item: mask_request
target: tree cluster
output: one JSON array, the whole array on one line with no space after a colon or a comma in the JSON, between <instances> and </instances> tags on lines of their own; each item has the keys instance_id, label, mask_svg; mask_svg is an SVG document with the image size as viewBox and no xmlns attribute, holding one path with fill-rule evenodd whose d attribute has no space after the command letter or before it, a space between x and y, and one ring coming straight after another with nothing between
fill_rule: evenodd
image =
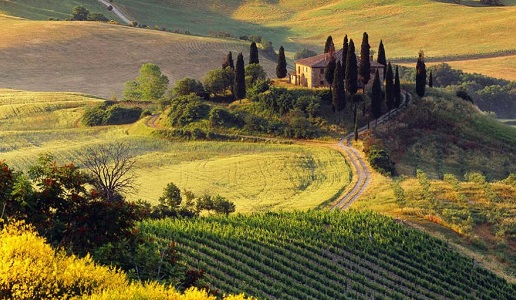
<instances>
[{"instance_id":1,"label":"tree cluster","mask_svg":"<svg viewBox=\"0 0 516 300\"><path fill-rule=\"evenodd\" d=\"M87 9L84 6L80 5L73 8L72 13L70 20L75 21L95 21L106 22L110 20L102 14L100 13L92 13Z\"/></svg>"}]
</instances>

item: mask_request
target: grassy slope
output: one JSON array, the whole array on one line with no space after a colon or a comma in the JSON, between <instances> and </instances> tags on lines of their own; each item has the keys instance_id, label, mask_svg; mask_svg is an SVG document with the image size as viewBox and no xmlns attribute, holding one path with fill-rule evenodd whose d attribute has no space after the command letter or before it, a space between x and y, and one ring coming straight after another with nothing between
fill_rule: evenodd
<instances>
[{"instance_id":1,"label":"grassy slope","mask_svg":"<svg viewBox=\"0 0 516 300\"><path fill-rule=\"evenodd\" d=\"M0 42L0 75L2 87L38 91L74 91L97 95L102 97L121 96L125 82L138 76L138 70L143 63L152 62L160 66L172 83L187 76L200 79L209 70L219 68L225 55L230 51L234 53L242 52L247 60L249 49L248 44L237 41L198 37L91 22L66 22L21 20L0 15L0 34L3 38ZM262 57L261 63L271 76L275 73L275 63Z\"/></svg>"},{"instance_id":2,"label":"grassy slope","mask_svg":"<svg viewBox=\"0 0 516 300\"><path fill-rule=\"evenodd\" d=\"M4 12L10 15L28 19L39 20L46 20L49 18L59 19L63 20L69 18L74 7L81 5L87 8L91 12L101 13L110 19L119 21L115 14L110 13L105 6L101 4L96 0L63 0L59 1L51 0L12 0L8 1L0 1L0 12Z\"/></svg>"},{"instance_id":3,"label":"grassy slope","mask_svg":"<svg viewBox=\"0 0 516 300\"><path fill-rule=\"evenodd\" d=\"M447 244L396 222L392 219L370 213L343 212L310 212L272 213L191 219L171 219L144 222L139 229L165 244L174 241L190 266L206 270L208 283L225 292L240 291L266 299L481 299L509 299L513 293L514 286L503 283L491 285L492 275L480 268L474 261L451 250Z\"/></svg>"},{"instance_id":4,"label":"grassy slope","mask_svg":"<svg viewBox=\"0 0 516 300\"><path fill-rule=\"evenodd\" d=\"M171 28L181 28L207 35L210 29L227 31L236 36L247 34L259 34L272 41L276 45L285 44L288 50L296 49L300 46L293 43L304 44L320 50L327 35L332 34L337 45L341 45L344 33L356 40L361 40L363 31L369 32L371 47L376 50L380 39L384 40L388 56L395 57L416 56L419 49L425 49L427 56L485 53L514 49L512 34L516 29L516 1L505 1L510 6L500 7L473 7L446 2L429 0L375 1L356 0L348 1L337 0L271 1L211 1L209 5L202 1L188 1L170 0L164 1L120 0L119 3L123 5L141 22L151 25L157 24Z\"/></svg>"},{"instance_id":5,"label":"grassy slope","mask_svg":"<svg viewBox=\"0 0 516 300\"><path fill-rule=\"evenodd\" d=\"M59 163L80 162L81 153L85 148L115 141L128 143L138 158L136 173L138 180L138 192L127 197L132 200L143 199L156 203L167 183L173 182L182 188L191 190L198 195L205 193L212 195L219 194L236 203L237 211L244 212L272 209L304 209L316 207L323 202L333 199L349 182L350 171L340 153L324 146L281 145L253 143L193 142L167 142L152 137L150 129L146 127L143 120L133 125L89 128L81 127L79 121L86 106L97 104L99 99L82 94L70 93L52 93L0 90L0 159L18 169L25 169L36 160L39 155L50 152L54 155Z\"/></svg>"}]
</instances>

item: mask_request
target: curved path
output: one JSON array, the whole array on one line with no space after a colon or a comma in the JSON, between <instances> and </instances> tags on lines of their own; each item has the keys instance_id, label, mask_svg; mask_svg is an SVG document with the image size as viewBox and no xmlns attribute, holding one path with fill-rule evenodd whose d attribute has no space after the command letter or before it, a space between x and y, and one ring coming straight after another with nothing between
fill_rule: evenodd
<instances>
[{"instance_id":1,"label":"curved path","mask_svg":"<svg viewBox=\"0 0 516 300\"><path fill-rule=\"evenodd\" d=\"M114 8L110 11L115 14L124 22L129 25L130 25L132 21L131 22L130 18L120 11L116 6L116 5L105 0L98 0L98 1L107 7L111 6Z\"/></svg>"},{"instance_id":2,"label":"curved path","mask_svg":"<svg viewBox=\"0 0 516 300\"><path fill-rule=\"evenodd\" d=\"M351 142L354 136L354 133L350 133L341 139L338 144L346 155L348 160L354 168L357 179L350 191L340 198L337 202L331 209L339 209L346 210L355 200L359 198L368 187L371 181L371 176L372 170L368 163L364 161L358 150L352 147ZM403 95L403 99L399 108L393 110L388 114L383 115L376 121L380 124L386 122L392 117L398 114L405 107L406 99L411 97L409 93L405 92ZM358 129L359 134L365 132L369 127L367 125Z\"/></svg>"}]
</instances>

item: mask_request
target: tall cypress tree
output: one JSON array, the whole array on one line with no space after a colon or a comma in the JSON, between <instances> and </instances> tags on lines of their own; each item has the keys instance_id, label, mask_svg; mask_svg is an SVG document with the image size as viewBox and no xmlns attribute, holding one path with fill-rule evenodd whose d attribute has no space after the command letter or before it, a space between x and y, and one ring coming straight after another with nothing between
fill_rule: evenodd
<instances>
[{"instance_id":1,"label":"tall cypress tree","mask_svg":"<svg viewBox=\"0 0 516 300\"><path fill-rule=\"evenodd\" d=\"M234 96L236 100L240 100L244 98L245 98L246 94L245 79L245 74L244 61L242 53L239 53L237 57L235 72L234 89Z\"/></svg>"},{"instance_id":2,"label":"tall cypress tree","mask_svg":"<svg viewBox=\"0 0 516 300\"><path fill-rule=\"evenodd\" d=\"M347 54L346 63L346 69L345 82L347 92L352 95L356 94L358 87L358 73L357 60L355 52L355 48L354 43L352 39L350 39L349 46Z\"/></svg>"},{"instance_id":3,"label":"tall cypress tree","mask_svg":"<svg viewBox=\"0 0 516 300\"><path fill-rule=\"evenodd\" d=\"M365 31L363 34L363 38L361 46L361 53L360 57L359 76L361 83L362 81L364 92L365 90L365 86L366 86L370 79L371 68L370 63L370 46L368 40L368 35Z\"/></svg>"},{"instance_id":4,"label":"tall cypress tree","mask_svg":"<svg viewBox=\"0 0 516 300\"><path fill-rule=\"evenodd\" d=\"M347 35L345 35L343 42L342 61L342 71L343 77L345 80L346 76L346 69L347 55L349 47L349 44Z\"/></svg>"},{"instance_id":5,"label":"tall cypress tree","mask_svg":"<svg viewBox=\"0 0 516 300\"><path fill-rule=\"evenodd\" d=\"M432 71L430 71L428 85L431 89L433 86L433 80Z\"/></svg>"},{"instance_id":6,"label":"tall cypress tree","mask_svg":"<svg viewBox=\"0 0 516 300\"><path fill-rule=\"evenodd\" d=\"M334 49L333 44L330 48L330 50L327 54L326 53L328 62L326 66L324 74L325 76L326 81L328 82L330 86L330 90L332 89L332 85L333 83L336 64L334 54Z\"/></svg>"},{"instance_id":7,"label":"tall cypress tree","mask_svg":"<svg viewBox=\"0 0 516 300\"><path fill-rule=\"evenodd\" d=\"M328 36L325 44L324 53L328 53L331 49L333 45L334 46L333 40L331 35L329 36Z\"/></svg>"},{"instance_id":8,"label":"tall cypress tree","mask_svg":"<svg viewBox=\"0 0 516 300\"><path fill-rule=\"evenodd\" d=\"M230 67L231 70L234 70L234 62L232 56L232 52L230 51L227 55L223 64L222 65L222 69L225 69L226 67Z\"/></svg>"},{"instance_id":9,"label":"tall cypress tree","mask_svg":"<svg viewBox=\"0 0 516 300\"><path fill-rule=\"evenodd\" d=\"M383 65L386 67L387 65L386 56L384 47L383 42L383 40L381 40L379 45L377 57L377 61L378 63Z\"/></svg>"},{"instance_id":10,"label":"tall cypress tree","mask_svg":"<svg viewBox=\"0 0 516 300\"><path fill-rule=\"evenodd\" d=\"M334 77L332 85L333 89L332 90L332 102L333 108L339 115L339 121L340 123L341 116L340 112L344 109L346 104L345 99L344 85L343 78L342 67L340 63L341 62L337 62L335 66Z\"/></svg>"},{"instance_id":11,"label":"tall cypress tree","mask_svg":"<svg viewBox=\"0 0 516 300\"><path fill-rule=\"evenodd\" d=\"M402 97L401 92L401 88L399 74L398 67L397 65L395 71L394 90L394 94L395 102L394 104L396 108L399 108L401 104Z\"/></svg>"},{"instance_id":12,"label":"tall cypress tree","mask_svg":"<svg viewBox=\"0 0 516 300\"><path fill-rule=\"evenodd\" d=\"M255 42L252 42L250 46L250 55L249 64L259 64L258 50L257 46Z\"/></svg>"},{"instance_id":13,"label":"tall cypress tree","mask_svg":"<svg viewBox=\"0 0 516 300\"><path fill-rule=\"evenodd\" d=\"M395 96L394 89L394 77L391 64L389 63L388 62L385 80L385 95L386 103L389 113L395 106L394 100Z\"/></svg>"},{"instance_id":14,"label":"tall cypress tree","mask_svg":"<svg viewBox=\"0 0 516 300\"><path fill-rule=\"evenodd\" d=\"M382 102L382 92L381 83L379 78L379 74L378 70L376 70L375 75L373 82L372 89L371 108L371 112L373 116L376 120L381 116Z\"/></svg>"},{"instance_id":15,"label":"tall cypress tree","mask_svg":"<svg viewBox=\"0 0 516 300\"><path fill-rule=\"evenodd\" d=\"M287 65L284 50L283 46L282 45L279 49L278 60L276 70L276 74L278 78L285 78L287 75Z\"/></svg>"},{"instance_id":16,"label":"tall cypress tree","mask_svg":"<svg viewBox=\"0 0 516 300\"><path fill-rule=\"evenodd\" d=\"M426 67L424 61L424 55L423 51L420 51L416 66L416 93L417 93L419 97L423 97L425 93L426 83Z\"/></svg>"}]
</instances>

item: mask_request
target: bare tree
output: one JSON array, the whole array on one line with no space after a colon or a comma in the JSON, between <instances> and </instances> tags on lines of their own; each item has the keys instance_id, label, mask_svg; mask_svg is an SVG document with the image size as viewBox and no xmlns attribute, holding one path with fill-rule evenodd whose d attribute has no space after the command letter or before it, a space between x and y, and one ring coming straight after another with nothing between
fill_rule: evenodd
<instances>
[{"instance_id":1,"label":"bare tree","mask_svg":"<svg viewBox=\"0 0 516 300\"><path fill-rule=\"evenodd\" d=\"M84 166L89 170L92 176L94 187L105 197L107 201L113 201L118 199L121 195L135 190L135 176L132 170L136 161L135 157L131 153L128 145L120 142L98 146L87 149L83 161Z\"/></svg>"}]
</instances>

